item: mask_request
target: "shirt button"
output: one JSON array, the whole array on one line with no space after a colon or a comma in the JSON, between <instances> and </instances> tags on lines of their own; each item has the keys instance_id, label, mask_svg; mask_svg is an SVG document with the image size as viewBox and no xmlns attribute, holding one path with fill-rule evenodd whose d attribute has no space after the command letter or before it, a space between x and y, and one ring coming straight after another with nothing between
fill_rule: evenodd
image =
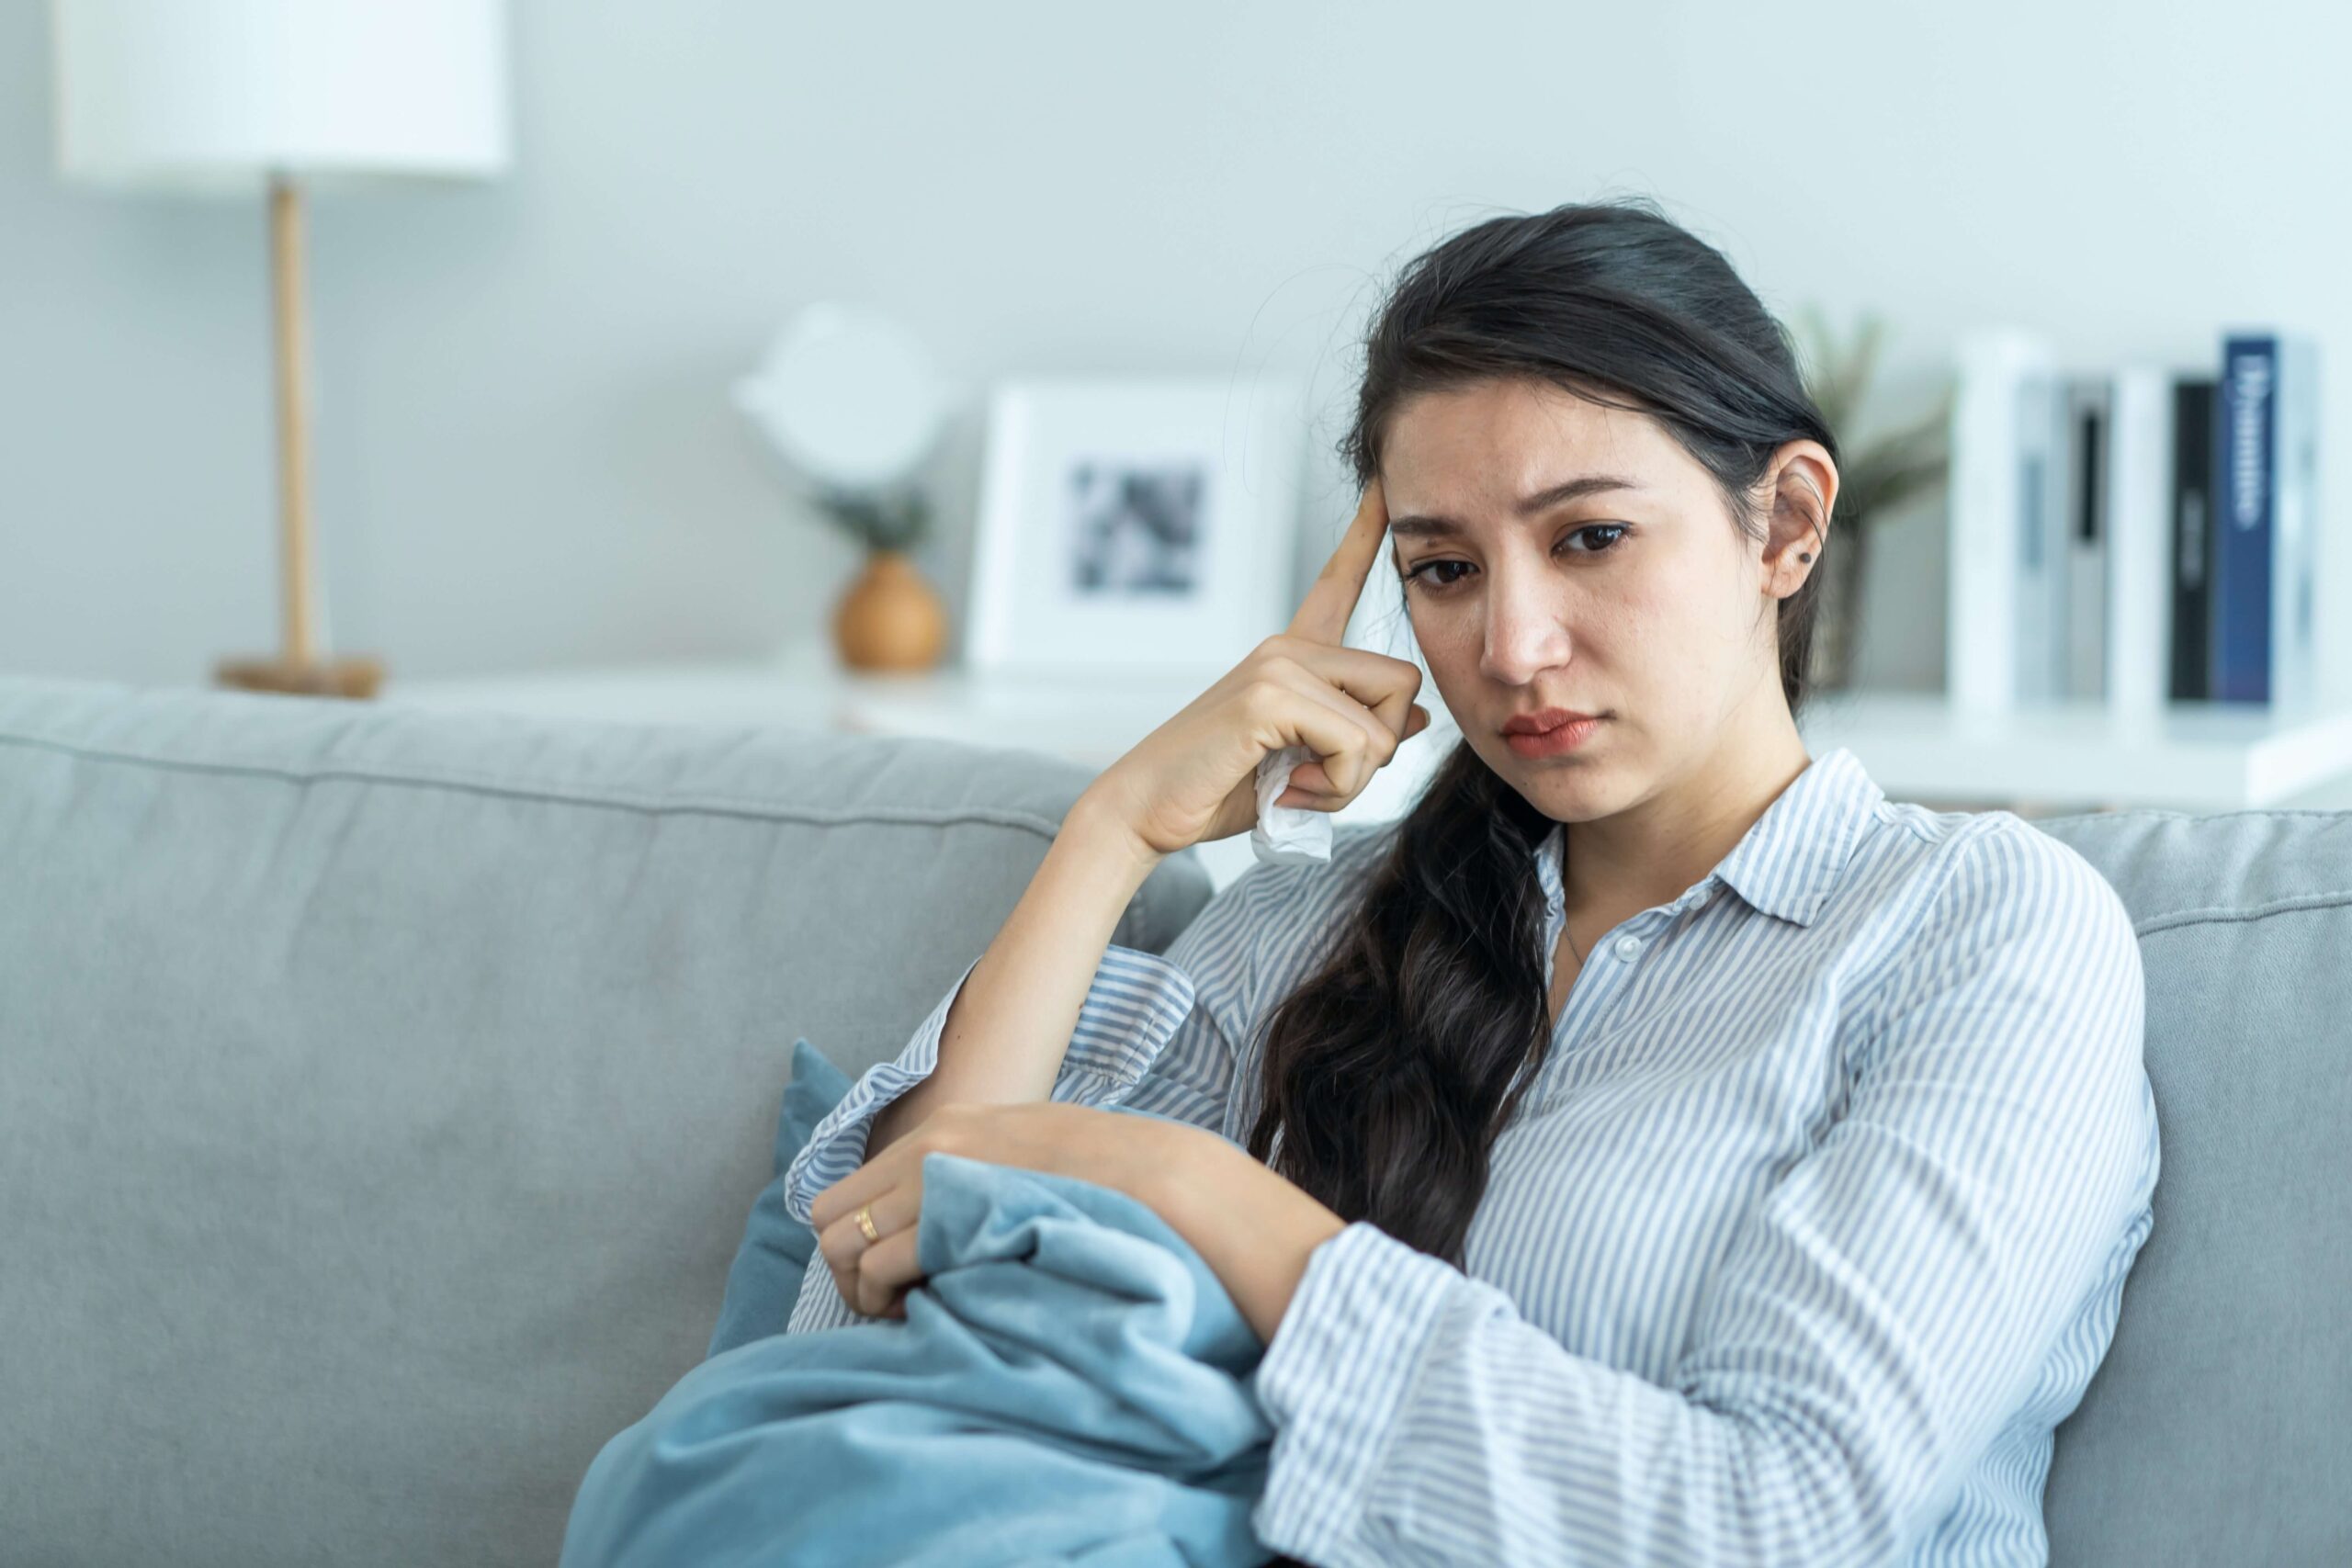
<instances>
[{"instance_id":1,"label":"shirt button","mask_svg":"<svg viewBox=\"0 0 2352 1568\"><path fill-rule=\"evenodd\" d=\"M1614 952L1619 958L1629 961L1635 957L1642 949L1643 943L1642 939L1630 935L1620 938L1614 944Z\"/></svg>"}]
</instances>

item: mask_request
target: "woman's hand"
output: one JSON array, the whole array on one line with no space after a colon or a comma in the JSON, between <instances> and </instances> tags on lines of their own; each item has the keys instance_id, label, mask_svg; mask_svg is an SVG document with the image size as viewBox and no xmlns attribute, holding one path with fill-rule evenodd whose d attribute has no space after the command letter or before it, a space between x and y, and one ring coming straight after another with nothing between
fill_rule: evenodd
<instances>
[{"instance_id":1,"label":"woman's hand","mask_svg":"<svg viewBox=\"0 0 2352 1568\"><path fill-rule=\"evenodd\" d=\"M1402 744L1430 723L1427 710L1413 701L1421 675L1411 661L1342 645L1343 635L1387 529L1387 513L1377 479L1364 491L1358 513L1285 631L1267 637L1231 671L1100 773L1087 790L1146 852L1161 856L1250 829L1257 818L1255 770L1264 758L1288 746L1307 746L1316 759L1298 765L1275 804L1336 812L1355 798Z\"/></svg>"},{"instance_id":2,"label":"woman's hand","mask_svg":"<svg viewBox=\"0 0 2352 1568\"><path fill-rule=\"evenodd\" d=\"M904 1292L922 1280L917 1247L922 1195L922 1158L932 1152L1076 1178L1143 1198L1144 1176L1182 1157L1174 1136L1193 1129L1152 1118L1054 1101L1010 1104L951 1104L941 1107L912 1130L811 1200L810 1215L820 1251L847 1304L862 1314L902 1319ZM867 1204L878 1241L869 1240L858 1223L857 1211Z\"/></svg>"},{"instance_id":3,"label":"woman's hand","mask_svg":"<svg viewBox=\"0 0 2352 1568\"><path fill-rule=\"evenodd\" d=\"M1346 1227L1341 1217L1220 1134L1191 1123L1053 1101L947 1105L811 1201L811 1221L823 1257L845 1302L863 1315L904 1319L903 1295L922 1280L917 1248L922 1194L922 1156L932 1151L1072 1177L1124 1192L1153 1211L1188 1243L1222 1284L1261 1343L1271 1344L1317 1247ZM868 1204L879 1241L869 1240L857 1223L858 1209Z\"/></svg>"}]
</instances>

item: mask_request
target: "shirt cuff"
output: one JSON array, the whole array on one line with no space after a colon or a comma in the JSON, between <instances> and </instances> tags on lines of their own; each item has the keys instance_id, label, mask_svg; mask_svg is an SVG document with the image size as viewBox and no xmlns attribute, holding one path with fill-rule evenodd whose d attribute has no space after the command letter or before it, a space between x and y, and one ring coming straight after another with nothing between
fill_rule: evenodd
<instances>
[{"instance_id":1,"label":"shirt cuff","mask_svg":"<svg viewBox=\"0 0 2352 1568\"><path fill-rule=\"evenodd\" d=\"M822 1257L812 1251L808 1265L789 1312L784 1332L790 1335L823 1332L839 1327L882 1321L859 1314L842 1297L839 1285Z\"/></svg>"},{"instance_id":2,"label":"shirt cuff","mask_svg":"<svg viewBox=\"0 0 2352 1568\"><path fill-rule=\"evenodd\" d=\"M1137 1084L1194 1004L1194 983L1182 968L1160 955L1113 944L1104 953L1081 1006L1052 1098L1092 1104L1107 1104ZM942 997L895 1060L871 1066L814 1128L786 1170L786 1209L799 1223L810 1225L814 1197L864 1164L874 1122L883 1109L929 1077L934 1069L945 1019L977 963L976 956Z\"/></svg>"},{"instance_id":3,"label":"shirt cuff","mask_svg":"<svg viewBox=\"0 0 2352 1568\"><path fill-rule=\"evenodd\" d=\"M1253 1374L1253 1390L1275 1430L1265 1489L1252 1514L1252 1525L1267 1546L1309 1561L1339 1561L1365 1511L1366 1499L1452 1291L1482 1288L1442 1260L1399 1241L1368 1222L1357 1221L1315 1247L1304 1275Z\"/></svg>"}]
</instances>

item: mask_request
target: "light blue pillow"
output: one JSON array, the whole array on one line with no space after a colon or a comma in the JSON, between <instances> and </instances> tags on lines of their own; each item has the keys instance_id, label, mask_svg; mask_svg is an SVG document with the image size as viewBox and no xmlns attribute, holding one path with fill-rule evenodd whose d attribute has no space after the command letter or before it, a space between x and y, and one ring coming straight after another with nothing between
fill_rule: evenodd
<instances>
[{"instance_id":1,"label":"light blue pillow","mask_svg":"<svg viewBox=\"0 0 2352 1568\"><path fill-rule=\"evenodd\" d=\"M772 1179L754 1201L743 1239L729 1271L720 1311L706 1359L753 1339L783 1332L817 1247L814 1231L790 1215L786 1205L785 1173L818 1122L846 1095L852 1081L804 1037L794 1042L790 1079L785 1089L775 1138Z\"/></svg>"}]
</instances>

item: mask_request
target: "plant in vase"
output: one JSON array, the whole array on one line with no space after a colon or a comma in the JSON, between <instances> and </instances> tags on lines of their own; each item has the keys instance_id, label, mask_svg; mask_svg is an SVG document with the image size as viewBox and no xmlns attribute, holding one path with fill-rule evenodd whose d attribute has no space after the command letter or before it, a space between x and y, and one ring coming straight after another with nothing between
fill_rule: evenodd
<instances>
[{"instance_id":1,"label":"plant in vase","mask_svg":"<svg viewBox=\"0 0 2352 1568\"><path fill-rule=\"evenodd\" d=\"M733 398L795 485L829 518L865 548L865 567L833 606L832 635L842 662L853 669L920 671L936 665L946 638L944 605L907 553L928 534L932 510L919 478L936 445L953 392L906 325L870 308L824 300L803 308L768 346L758 372L735 383Z\"/></svg>"},{"instance_id":2,"label":"plant in vase","mask_svg":"<svg viewBox=\"0 0 2352 1568\"><path fill-rule=\"evenodd\" d=\"M939 595L917 568L910 552L929 536L932 513L929 499L918 488L904 486L887 491L865 491L818 490L811 498L829 519L860 543L865 551L865 567L836 603L831 629L844 664L865 670L920 671L934 667L946 641L945 614Z\"/></svg>"},{"instance_id":3,"label":"plant in vase","mask_svg":"<svg viewBox=\"0 0 2352 1568\"><path fill-rule=\"evenodd\" d=\"M1839 343L1816 307L1804 310L1805 384L1840 446L1839 478L1825 553L1822 610L1812 656L1811 682L1821 690L1840 690L1851 684L1855 652L1860 639L1861 594L1872 525L1947 479L1951 389L1945 386L1934 409L1909 424L1865 443L1856 438L1884 335L1884 321L1875 314L1865 314L1850 342Z\"/></svg>"}]
</instances>

